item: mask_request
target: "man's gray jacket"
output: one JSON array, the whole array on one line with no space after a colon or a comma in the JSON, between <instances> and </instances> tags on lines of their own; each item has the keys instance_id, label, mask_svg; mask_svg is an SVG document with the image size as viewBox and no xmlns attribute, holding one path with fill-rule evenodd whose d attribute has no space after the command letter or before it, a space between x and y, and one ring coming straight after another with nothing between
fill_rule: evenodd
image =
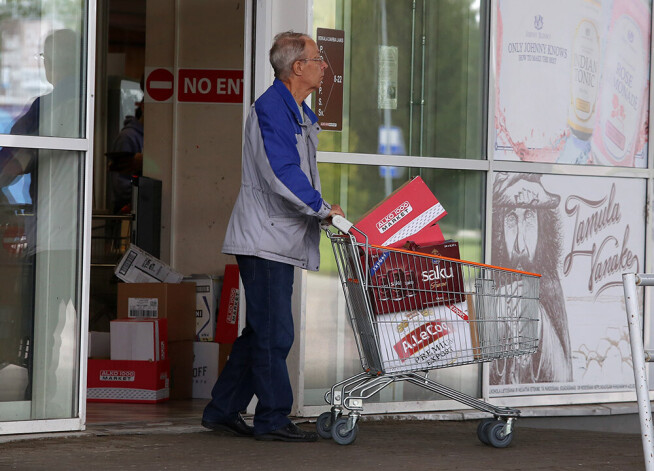
<instances>
[{"instance_id":1,"label":"man's gray jacket","mask_svg":"<svg viewBox=\"0 0 654 471\"><path fill-rule=\"evenodd\" d=\"M319 127L316 116L306 104L302 104L304 114L307 118L303 122L298 106L287 87L277 78L273 84L252 106L246 122L243 147L241 188L227 228L223 251L227 254L251 255L286 263L316 272L319 267L320 220L327 217L332 207L322 199L316 157Z\"/></svg>"}]
</instances>

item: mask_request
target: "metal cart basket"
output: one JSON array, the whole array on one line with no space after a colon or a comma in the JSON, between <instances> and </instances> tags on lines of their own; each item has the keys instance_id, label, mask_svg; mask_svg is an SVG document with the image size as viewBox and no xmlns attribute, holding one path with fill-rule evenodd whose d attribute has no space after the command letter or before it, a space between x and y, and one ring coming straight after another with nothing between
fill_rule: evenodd
<instances>
[{"instance_id":1,"label":"metal cart basket","mask_svg":"<svg viewBox=\"0 0 654 471\"><path fill-rule=\"evenodd\" d=\"M335 384L325 395L326 402L332 406L330 412L322 413L316 422L319 435L345 445L353 442L358 432L357 422L363 410L364 401L394 382L405 381L422 387L476 409L492 414L493 418L482 419L477 430L478 438L485 444L497 447L506 447L511 443L513 423L520 413L517 409L495 406L428 379L428 370L490 361L536 353L539 342L539 275L413 251L369 245L367 236L342 217L335 216L332 223L340 232L325 231L332 245L345 298L347 310L359 353L363 372ZM345 408L350 411L347 417L342 417Z\"/></svg>"}]
</instances>

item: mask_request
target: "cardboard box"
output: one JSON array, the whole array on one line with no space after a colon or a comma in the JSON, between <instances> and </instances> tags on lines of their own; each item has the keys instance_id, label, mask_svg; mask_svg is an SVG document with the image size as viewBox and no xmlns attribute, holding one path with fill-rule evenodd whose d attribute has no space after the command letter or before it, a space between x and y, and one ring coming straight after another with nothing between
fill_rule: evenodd
<instances>
[{"instance_id":1,"label":"cardboard box","mask_svg":"<svg viewBox=\"0 0 654 471\"><path fill-rule=\"evenodd\" d=\"M110 359L110 333L106 332L88 331L88 357L96 359Z\"/></svg>"},{"instance_id":2,"label":"cardboard box","mask_svg":"<svg viewBox=\"0 0 654 471\"><path fill-rule=\"evenodd\" d=\"M410 241L419 246L431 246L441 244L446 242L442 232L438 223L435 223L427 227L410 237L408 241L404 243L396 243L389 245L390 247L403 248L409 240Z\"/></svg>"},{"instance_id":3,"label":"cardboard box","mask_svg":"<svg viewBox=\"0 0 654 471\"><path fill-rule=\"evenodd\" d=\"M131 243L129 247L115 269L116 276L125 282L130 283L179 283L183 280L183 275L175 271L165 263Z\"/></svg>"},{"instance_id":4,"label":"cardboard box","mask_svg":"<svg viewBox=\"0 0 654 471\"><path fill-rule=\"evenodd\" d=\"M409 239L414 239L423 231L429 232L431 236L434 231L440 231L437 225L435 230L433 225L447 214L445 210L421 178L416 177L396 190L384 200L363 216L355 225L360 230L366 234L370 244L385 246L400 246ZM361 243L366 240L354 230L353 234Z\"/></svg>"},{"instance_id":5,"label":"cardboard box","mask_svg":"<svg viewBox=\"0 0 654 471\"><path fill-rule=\"evenodd\" d=\"M450 239L442 242L428 244L422 243L418 243L412 240L406 242L402 248L410 251L427 254L454 259L460 259L460 254L458 242Z\"/></svg>"},{"instance_id":6,"label":"cardboard box","mask_svg":"<svg viewBox=\"0 0 654 471\"><path fill-rule=\"evenodd\" d=\"M196 322L196 340L212 342L215 336L219 293L222 285L222 280L220 277L208 275L192 275L184 278L184 282L194 283L196 287L196 308L195 312Z\"/></svg>"},{"instance_id":7,"label":"cardboard box","mask_svg":"<svg viewBox=\"0 0 654 471\"><path fill-rule=\"evenodd\" d=\"M442 305L419 310L377 316L375 321L378 329L381 354L385 373L429 370L450 365L457 365L472 362L479 357L479 346L473 308L469 300L451 305Z\"/></svg>"},{"instance_id":8,"label":"cardboard box","mask_svg":"<svg viewBox=\"0 0 654 471\"><path fill-rule=\"evenodd\" d=\"M196 303L195 288L192 284L186 283L171 284L167 283L119 283L117 297L117 319L150 319L163 318L167 319L168 341L195 340L195 307Z\"/></svg>"},{"instance_id":9,"label":"cardboard box","mask_svg":"<svg viewBox=\"0 0 654 471\"><path fill-rule=\"evenodd\" d=\"M193 374L192 397L194 398L211 399L211 391L218 377L219 350L220 344L213 342L194 342L193 349L194 354L193 367Z\"/></svg>"},{"instance_id":10,"label":"cardboard box","mask_svg":"<svg viewBox=\"0 0 654 471\"><path fill-rule=\"evenodd\" d=\"M453 240L447 243L418 249L429 254L439 254L432 257L413 256L411 252L391 251L380 249L370 249L367 260L371 286L370 291L373 311L377 314L388 314L396 312L417 310L436 305L458 303L465 299L463 276L460 264L440 257L460 259L458 243ZM364 268L366 262L364 253L361 258Z\"/></svg>"},{"instance_id":11,"label":"cardboard box","mask_svg":"<svg viewBox=\"0 0 654 471\"><path fill-rule=\"evenodd\" d=\"M167 359L167 319L118 319L110 321L110 342L111 360L157 361Z\"/></svg>"},{"instance_id":12,"label":"cardboard box","mask_svg":"<svg viewBox=\"0 0 654 471\"><path fill-rule=\"evenodd\" d=\"M169 397L169 364L168 360L153 362L142 361L112 360L89 359L87 377L87 401L92 402L156 403L166 401Z\"/></svg>"},{"instance_id":13,"label":"cardboard box","mask_svg":"<svg viewBox=\"0 0 654 471\"><path fill-rule=\"evenodd\" d=\"M213 342L194 342L193 380L192 397L194 398L211 399L211 392L224 366L231 351L232 344L220 344Z\"/></svg>"},{"instance_id":14,"label":"cardboard box","mask_svg":"<svg viewBox=\"0 0 654 471\"><path fill-rule=\"evenodd\" d=\"M239 290L239 274L238 265L234 264L227 264L225 269L218 313L215 340L220 343L233 343L238 336Z\"/></svg>"},{"instance_id":15,"label":"cardboard box","mask_svg":"<svg viewBox=\"0 0 654 471\"><path fill-rule=\"evenodd\" d=\"M181 341L171 341L168 346L169 350L170 368L170 399L192 399L193 377L194 345L194 340L183 340Z\"/></svg>"}]
</instances>

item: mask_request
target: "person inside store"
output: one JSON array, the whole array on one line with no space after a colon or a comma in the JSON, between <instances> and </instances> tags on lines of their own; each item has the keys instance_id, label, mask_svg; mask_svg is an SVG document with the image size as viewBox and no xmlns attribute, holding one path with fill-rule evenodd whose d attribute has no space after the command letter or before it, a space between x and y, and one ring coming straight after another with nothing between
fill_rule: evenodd
<instances>
[{"instance_id":1,"label":"person inside store","mask_svg":"<svg viewBox=\"0 0 654 471\"><path fill-rule=\"evenodd\" d=\"M321 83L326 66L314 40L304 34L288 31L277 35L270 51L270 60L275 76L274 82L251 107L244 132L241 187L226 232L223 253L235 255L243 284L246 304L246 326L234 345L228 360L212 391L212 399L203 411L202 425L207 428L240 436L251 436L259 440L295 442L311 442L319 439L316 433L302 430L289 419L293 398L286 360L294 340L294 330L291 303L295 267L315 271L319 268L320 222L328 223L334 215L345 216L339 205L331 205L322 198L316 158L319 127L316 116L304 101ZM255 395L257 400L252 426L247 425L241 415Z\"/></svg>"},{"instance_id":2,"label":"person inside store","mask_svg":"<svg viewBox=\"0 0 654 471\"><path fill-rule=\"evenodd\" d=\"M107 155L109 162L109 172L111 191L111 206L113 214L127 214L131 212L132 190L132 180L141 175L143 162L144 116L144 104L142 100L137 102L134 115L126 116L122 128L114 140ZM140 83L141 90L143 90L144 78L142 77Z\"/></svg>"},{"instance_id":3,"label":"person inside store","mask_svg":"<svg viewBox=\"0 0 654 471\"><path fill-rule=\"evenodd\" d=\"M9 187L21 184L27 187L15 203L15 210L21 217L25 243L20 252L22 270L16 290L20 298L21 313L19 322L21 335L16 339L18 358L13 362L28 369L27 384L24 396L27 401L32 399L32 362L35 312L34 293L36 253L47 253L50 266L64 266L75 254L76 246L75 227L67 223L77 218L76 187L70 183L77 181L78 168L70 163L79 161L78 153L45 149L2 147L0 154L0 195L6 194ZM43 52L34 57L42 62L46 80L53 88L33 100L23 113L17 117L10 130L11 135L66 137L79 137L82 133L80 115L81 102L83 95L79 79L80 73L81 42L77 33L68 29L59 29L49 33L44 41ZM47 287L50 303L69 302L70 290L65 277L59 277ZM70 326L66 324L65 312L48 320L54 342L64 342ZM64 364L53 360L47 374L51 378L55 376L55 370ZM45 241L37 240L37 219L42 227L49 227L42 231ZM60 407L53 398L52 407ZM52 351L53 358L60 353ZM0 206L8 202L0 200Z\"/></svg>"}]
</instances>

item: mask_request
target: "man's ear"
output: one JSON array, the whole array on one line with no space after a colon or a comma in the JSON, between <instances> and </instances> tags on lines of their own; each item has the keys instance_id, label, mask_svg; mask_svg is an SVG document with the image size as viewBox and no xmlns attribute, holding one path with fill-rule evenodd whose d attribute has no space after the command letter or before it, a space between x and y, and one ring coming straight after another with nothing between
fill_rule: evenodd
<instances>
[{"instance_id":1,"label":"man's ear","mask_svg":"<svg viewBox=\"0 0 654 471\"><path fill-rule=\"evenodd\" d=\"M293 63L292 69L293 73L298 76L301 76L302 74L302 63L301 61L297 61Z\"/></svg>"}]
</instances>

